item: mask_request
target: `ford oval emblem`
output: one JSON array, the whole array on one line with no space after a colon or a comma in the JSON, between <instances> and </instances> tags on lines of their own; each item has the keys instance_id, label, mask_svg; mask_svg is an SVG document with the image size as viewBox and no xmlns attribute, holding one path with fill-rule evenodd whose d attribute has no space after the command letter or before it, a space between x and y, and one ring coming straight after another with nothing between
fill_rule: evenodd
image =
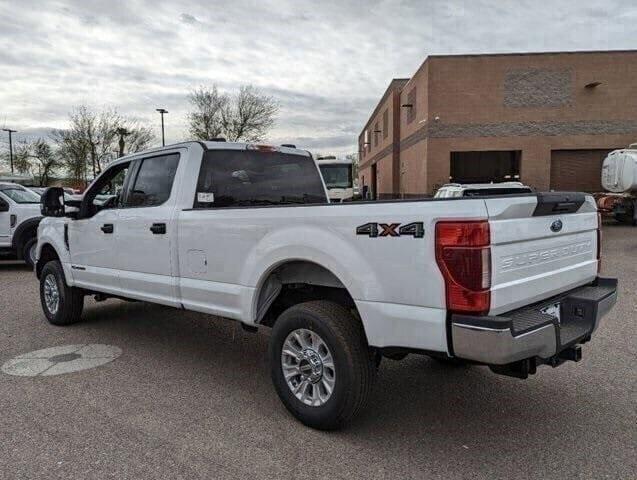
<instances>
[{"instance_id":1,"label":"ford oval emblem","mask_svg":"<svg viewBox=\"0 0 637 480\"><path fill-rule=\"evenodd\" d=\"M560 232L563 226L563 225L561 220L557 220L553 222L550 227L551 231L556 232Z\"/></svg>"}]
</instances>

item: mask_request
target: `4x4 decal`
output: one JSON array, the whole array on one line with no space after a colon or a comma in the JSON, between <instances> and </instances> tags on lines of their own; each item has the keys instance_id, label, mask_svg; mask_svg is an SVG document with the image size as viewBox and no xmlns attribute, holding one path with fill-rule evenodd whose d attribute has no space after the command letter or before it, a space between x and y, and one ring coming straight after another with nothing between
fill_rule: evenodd
<instances>
[{"instance_id":1,"label":"4x4 decal","mask_svg":"<svg viewBox=\"0 0 637 480\"><path fill-rule=\"evenodd\" d=\"M371 238L387 237L411 236L414 238L424 238L424 226L423 222L413 222L408 224L402 225L399 223L381 223L371 222L358 226L356 229L356 235L365 235Z\"/></svg>"}]
</instances>

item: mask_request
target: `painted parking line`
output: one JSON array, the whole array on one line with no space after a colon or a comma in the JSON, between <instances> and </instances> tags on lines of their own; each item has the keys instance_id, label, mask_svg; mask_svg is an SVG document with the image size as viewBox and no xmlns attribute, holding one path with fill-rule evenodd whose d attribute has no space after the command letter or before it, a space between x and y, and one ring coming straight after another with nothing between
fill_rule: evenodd
<instances>
[{"instance_id":1,"label":"painted parking line","mask_svg":"<svg viewBox=\"0 0 637 480\"><path fill-rule=\"evenodd\" d=\"M77 345L66 345L47 348L23 354L10 359L2 365L1 371L9 375L30 377L37 376L51 376L91 369L113 361L121 355L122 350L115 346L100 344L79 344Z\"/></svg>"}]
</instances>

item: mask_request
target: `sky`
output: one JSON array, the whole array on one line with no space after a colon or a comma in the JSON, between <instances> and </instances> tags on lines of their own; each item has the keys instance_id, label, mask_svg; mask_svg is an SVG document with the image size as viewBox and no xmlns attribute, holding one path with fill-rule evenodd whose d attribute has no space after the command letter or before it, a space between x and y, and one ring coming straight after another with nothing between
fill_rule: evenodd
<instances>
[{"instance_id":1,"label":"sky","mask_svg":"<svg viewBox=\"0 0 637 480\"><path fill-rule=\"evenodd\" d=\"M292 143L317 153L342 155L357 151L357 136L392 78L410 77L428 55L543 51L637 49L637 3L633 0L566 0L562 1L490 0L391 0L379 1L317 0L209 1L115 0L102 1L80 0L62 1L0 0L0 126L18 130L17 139L44 135L53 128L66 128L72 106L116 107L121 114L145 121L153 127L160 142L160 118L154 109L166 107L166 143L187 139L188 92L198 86L216 84L222 91L235 92L240 85L252 84L274 98L281 108L276 123L266 140L273 143ZM0 150L7 148L6 132L0 132Z\"/></svg>"}]
</instances>

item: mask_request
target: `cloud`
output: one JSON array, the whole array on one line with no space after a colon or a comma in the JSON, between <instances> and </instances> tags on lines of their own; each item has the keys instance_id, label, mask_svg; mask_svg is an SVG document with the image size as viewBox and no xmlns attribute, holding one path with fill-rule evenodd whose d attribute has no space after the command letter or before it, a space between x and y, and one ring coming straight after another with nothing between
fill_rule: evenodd
<instances>
[{"instance_id":1,"label":"cloud","mask_svg":"<svg viewBox=\"0 0 637 480\"><path fill-rule=\"evenodd\" d=\"M135 116L151 124L159 134L160 120L155 108L167 107L166 125L168 141L179 141L186 133L187 93L193 86L216 83L223 91L234 91L242 84L251 83L276 99L282 108L270 140L338 153L355 152L358 134L392 77L409 77L429 54L616 49L633 48L637 29L637 8L631 0L608 0L600 10L598 0L552 1L550 9L540 8L535 0L520 0L513 5L499 0L372 0L363 6L356 0L322 0L320 9L310 0L237 1L233 2L184 0L178 4L164 0L22 0L18 9L10 2L0 2L0 109L0 122L22 131L65 127L70 108L80 103L115 106L122 114Z\"/></svg>"},{"instance_id":2,"label":"cloud","mask_svg":"<svg viewBox=\"0 0 637 480\"><path fill-rule=\"evenodd\" d=\"M196 17L187 13L182 13L179 18L183 23L190 24L194 24L198 23L198 21Z\"/></svg>"}]
</instances>

